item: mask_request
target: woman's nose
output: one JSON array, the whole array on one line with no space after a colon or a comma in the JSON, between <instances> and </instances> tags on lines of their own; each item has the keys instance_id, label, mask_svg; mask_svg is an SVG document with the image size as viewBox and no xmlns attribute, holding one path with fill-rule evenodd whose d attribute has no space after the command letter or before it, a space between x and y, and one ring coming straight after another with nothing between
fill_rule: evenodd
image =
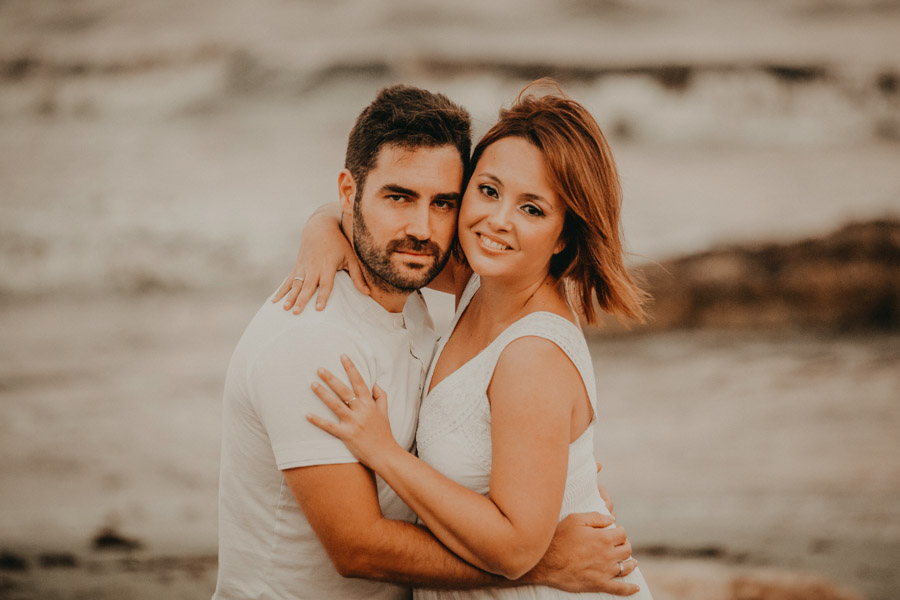
<instances>
[{"instance_id":1,"label":"woman's nose","mask_svg":"<svg viewBox=\"0 0 900 600\"><path fill-rule=\"evenodd\" d=\"M508 230L511 225L511 218L513 208L511 203L503 202L498 202L493 205L487 219L490 226L498 230Z\"/></svg>"}]
</instances>

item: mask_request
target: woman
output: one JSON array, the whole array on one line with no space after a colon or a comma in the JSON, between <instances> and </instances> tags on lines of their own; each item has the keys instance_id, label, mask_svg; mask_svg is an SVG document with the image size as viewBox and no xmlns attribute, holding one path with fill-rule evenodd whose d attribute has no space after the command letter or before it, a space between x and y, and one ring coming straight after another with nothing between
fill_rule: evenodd
<instances>
[{"instance_id":1,"label":"woman","mask_svg":"<svg viewBox=\"0 0 900 600\"><path fill-rule=\"evenodd\" d=\"M342 439L358 459L381 476L417 514L424 525L453 552L479 568L516 579L534 566L547 549L558 521L572 512L607 511L595 485L593 439L596 405L592 363L576 314L593 324L597 318L595 306L618 317L641 319L643 296L624 268L619 231L621 195L615 165L603 134L587 110L561 93L533 96L526 89L511 109L505 111L473 151L472 168L459 213L458 240L466 260L452 260L433 285L456 295L457 307L450 334L439 346L428 375L417 434L418 459L395 443L386 416L387 400L376 386L374 398L351 362L343 361L352 389L327 372L315 392L339 417L337 424L310 414L311 423ZM552 598L569 596L565 592L541 586L499 590L455 591L417 590L417 598L493 597ZM639 570L625 578L641 587L640 598L651 598Z\"/></svg>"}]
</instances>

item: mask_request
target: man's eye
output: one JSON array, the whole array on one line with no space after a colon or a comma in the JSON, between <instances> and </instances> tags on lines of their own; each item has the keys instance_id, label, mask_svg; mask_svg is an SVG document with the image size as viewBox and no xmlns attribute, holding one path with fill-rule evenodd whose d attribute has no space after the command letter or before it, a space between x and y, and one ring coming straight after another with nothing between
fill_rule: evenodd
<instances>
[{"instance_id":1,"label":"man's eye","mask_svg":"<svg viewBox=\"0 0 900 600\"><path fill-rule=\"evenodd\" d=\"M482 184L478 186L480 190L485 196L492 198L498 198L499 196L497 190L493 186L486 184Z\"/></svg>"},{"instance_id":2,"label":"man's eye","mask_svg":"<svg viewBox=\"0 0 900 600\"><path fill-rule=\"evenodd\" d=\"M450 210L454 209L456 205L454 201L446 200L436 200L433 204L436 208L444 210Z\"/></svg>"},{"instance_id":3,"label":"man's eye","mask_svg":"<svg viewBox=\"0 0 900 600\"><path fill-rule=\"evenodd\" d=\"M387 198L393 202L404 202L406 199L406 197L401 195L389 195Z\"/></svg>"}]
</instances>

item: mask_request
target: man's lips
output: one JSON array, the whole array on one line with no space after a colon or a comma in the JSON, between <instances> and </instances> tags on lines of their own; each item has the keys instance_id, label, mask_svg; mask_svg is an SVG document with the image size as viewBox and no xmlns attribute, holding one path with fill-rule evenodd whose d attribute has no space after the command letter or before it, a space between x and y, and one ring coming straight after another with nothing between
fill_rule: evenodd
<instances>
[{"instance_id":1,"label":"man's lips","mask_svg":"<svg viewBox=\"0 0 900 600\"><path fill-rule=\"evenodd\" d=\"M396 250L395 253L400 255L405 258L414 259L421 259L434 258L434 254L427 252L417 252L405 250Z\"/></svg>"}]
</instances>

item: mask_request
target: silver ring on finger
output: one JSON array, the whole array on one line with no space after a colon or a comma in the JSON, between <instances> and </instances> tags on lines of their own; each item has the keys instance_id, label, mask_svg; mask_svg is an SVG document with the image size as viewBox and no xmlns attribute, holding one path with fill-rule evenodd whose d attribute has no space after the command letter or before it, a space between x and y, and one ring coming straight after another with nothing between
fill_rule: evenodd
<instances>
[{"instance_id":1,"label":"silver ring on finger","mask_svg":"<svg viewBox=\"0 0 900 600\"><path fill-rule=\"evenodd\" d=\"M618 564L619 568L619 571L616 577L620 577L622 576L624 571L624 567L623 562L619 562Z\"/></svg>"},{"instance_id":2,"label":"silver ring on finger","mask_svg":"<svg viewBox=\"0 0 900 600\"><path fill-rule=\"evenodd\" d=\"M302 284L304 281L305 280L304 277L297 276L299 277L293 277L293 281L298 281Z\"/></svg>"},{"instance_id":3,"label":"silver ring on finger","mask_svg":"<svg viewBox=\"0 0 900 600\"><path fill-rule=\"evenodd\" d=\"M357 398L355 397L353 397L348 400L345 401L345 403L348 407L352 408L353 403L355 402Z\"/></svg>"}]
</instances>

